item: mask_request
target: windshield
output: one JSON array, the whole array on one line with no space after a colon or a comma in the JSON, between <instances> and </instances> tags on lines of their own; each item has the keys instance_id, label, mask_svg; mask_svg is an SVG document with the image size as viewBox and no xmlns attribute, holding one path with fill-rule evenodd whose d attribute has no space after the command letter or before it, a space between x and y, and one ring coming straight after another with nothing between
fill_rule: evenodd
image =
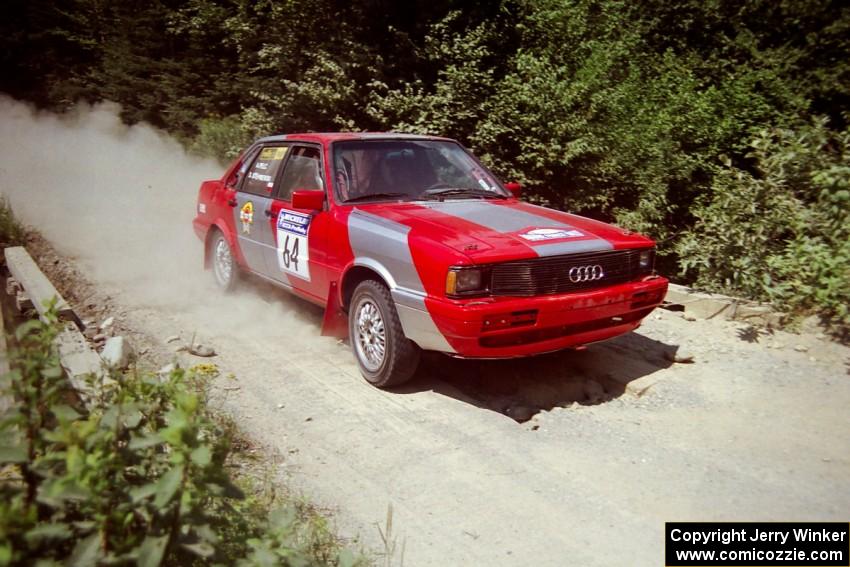
<instances>
[{"instance_id":1,"label":"windshield","mask_svg":"<svg viewBox=\"0 0 850 567\"><path fill-rule=\"evenodd\" d=\"M401 140L338 141L334 146L334 173L337 195L342 202L393 200L480 198L506 198L508 194L490 173L459 145L452 142L425 140L421 141Z\"/></svg>"}]
</instances>

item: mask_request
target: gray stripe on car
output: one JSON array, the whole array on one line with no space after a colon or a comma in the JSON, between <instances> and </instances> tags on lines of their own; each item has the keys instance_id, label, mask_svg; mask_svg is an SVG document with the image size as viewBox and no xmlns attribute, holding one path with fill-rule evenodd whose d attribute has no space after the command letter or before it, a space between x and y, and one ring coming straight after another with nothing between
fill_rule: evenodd
<instances>
[{"instance_id":1,"label":"gray stripe on car","mask_svg":"<svg viewBox=\"0 0 850 567\"><path fill-rule=\"evenodd\" d=\"M355 208L348 217L348 227L349 241L355 257L354 264L368 267L378 272L386 281L396 305L402 327L406 336L418 344L423 349L454 353L453 349L439 330L428 312L424 302L426 293L413 261L408 240L410 227Z\"/></svg>"},{"instance_id":2,"label":"gray stripe on car","mask_svg":"<svg viewBox=\"0 0 850 567\"><path fill-rule=\"evenodd\" d=\"M574 226L543 216L484 201L445 201L436 203L419 203L424 206L445 214L458 217L501 233L512 233L527 228L551 228L574 229ZM538 256L550 256L609 250L614 247L607 241L596 236L591 240L586 239L545 244L526 242ZM589 236L594 236L583 229L576 229Z\"/></svg>"},{"instance_id":3,"label":"gray stripe on car","mask_svg":"<svg viewBox=\"0 0 850 567\"><path fill-rule=\"evenodd\" d=\"M502 233L510 233L529 227L573 228L572 226L541 216L484 201L445 201L430 203L418 203L424 206L445 214L458 217Z\"/></svg>"},{"instance_id":4,"label":"gray stripe on car","mask_svg":"<svg viewBox=\"0 0 850 567\"><path fill-rule=\"evenodd\" d=\"M609 250L613 250L613 245L607 241L602 239L597 238L592 240L584 240L568 241L546 244L539 244L533 247L536 253L540 256L554 256L581 253L584 252L592 252Z\"/></svg>"}]
</instances>

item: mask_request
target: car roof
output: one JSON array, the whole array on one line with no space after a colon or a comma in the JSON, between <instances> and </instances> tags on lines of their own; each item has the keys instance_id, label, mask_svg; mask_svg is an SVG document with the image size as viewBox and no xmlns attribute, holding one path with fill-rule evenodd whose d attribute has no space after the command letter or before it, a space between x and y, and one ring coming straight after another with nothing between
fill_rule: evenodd
<instances>
[{"instance_id":1,"label":"car roof","mask_svg":"<svg viewBox=\"0 0 850 567\"><path fill-rule=\"evenodd\" d=\"M434 136L389 132L332 132L328 133L298 133L268 136L257 141L262 142L303 141L325 143L339 141L368 140L420 140L455 141L448 138Z\"/></svg>"}]
</instances>

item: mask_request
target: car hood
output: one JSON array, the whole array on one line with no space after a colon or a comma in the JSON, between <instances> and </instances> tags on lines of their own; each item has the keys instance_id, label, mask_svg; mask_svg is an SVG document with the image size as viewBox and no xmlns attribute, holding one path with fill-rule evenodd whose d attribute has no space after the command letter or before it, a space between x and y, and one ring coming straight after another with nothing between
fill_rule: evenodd
<instances>
[{"instance_id":1,"label":"car hood","mask_svg":"<svg viewBox=\"0 0 850 567\"><path fill-rule=\"evenodd\" d=\"M436 242L464 255L473 263L482 263L587 252L653 246L652 240L608 224L583 217L512 200L452 200L428 202L383 203L356 207L363 211L409 227L409 243L413 246Z\"/></svg>"}]
</instances>

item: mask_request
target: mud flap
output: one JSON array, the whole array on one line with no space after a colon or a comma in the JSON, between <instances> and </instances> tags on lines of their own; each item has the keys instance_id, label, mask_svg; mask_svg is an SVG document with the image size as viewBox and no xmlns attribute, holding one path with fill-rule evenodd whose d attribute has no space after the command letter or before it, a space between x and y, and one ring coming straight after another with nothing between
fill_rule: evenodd
<instances>
[{"instance_id":1,"label":"mud flap","mask_svg":"<svg viewBox=\"0 0 850 567\"><path fill-rule=\"evenodd\" d=\"M338 286L336 282L331 282L328 297L328 301L326 306L321 329L321 335L334 337L340 339L345 339L349 337L348 320L347 315L342 311L339 300Z\"/></svg>"}]
</instances>

